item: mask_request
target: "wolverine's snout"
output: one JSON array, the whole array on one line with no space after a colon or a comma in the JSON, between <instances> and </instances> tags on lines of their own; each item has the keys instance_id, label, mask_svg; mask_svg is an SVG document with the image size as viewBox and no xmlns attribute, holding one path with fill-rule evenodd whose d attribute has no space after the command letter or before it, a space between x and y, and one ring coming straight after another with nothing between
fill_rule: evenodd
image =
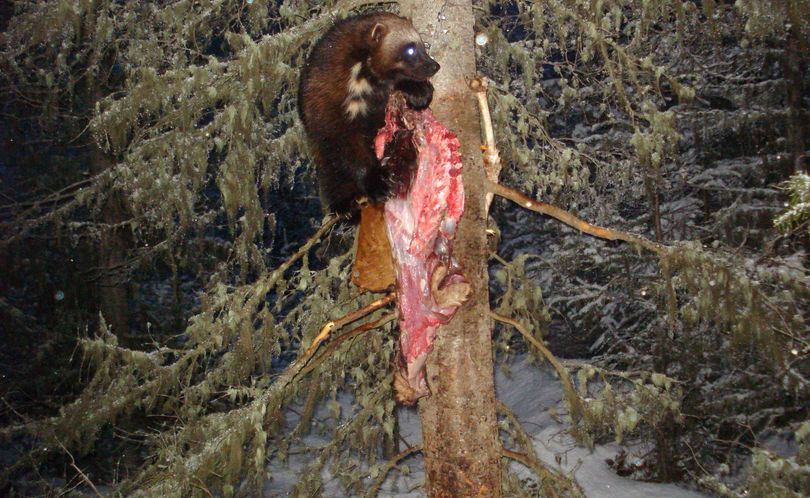
<instances>
[{"instance_id":1,"label":"wolverine's snout","mask_svg":"<svg viewBox=\"0 0 810 498\"><path fill-rule=\"evenodd\" d=\"M429 57L428 56L426 63L428 75L429 78L439 71L440 67L440 65L433 59Z\"/></svg>"},{"instance_id":2,"label":"wolverine's snout","mask_svg":"<svg viewBox=\"0 0 810 498\"><path fill-rule=\"evenodd\" d=\"M425 81L432 77L440 69L440 65L433 59L429 56L425 54L420 62L411 72L411 76L413 79Z\"/></svg>"}]
</instances>

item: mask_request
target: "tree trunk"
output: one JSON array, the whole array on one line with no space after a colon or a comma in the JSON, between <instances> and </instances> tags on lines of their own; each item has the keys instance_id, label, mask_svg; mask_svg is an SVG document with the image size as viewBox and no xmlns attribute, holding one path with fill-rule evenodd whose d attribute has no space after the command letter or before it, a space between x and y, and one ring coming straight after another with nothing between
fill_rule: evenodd
<instances>
[{"instance_id":1,"label":"tree trunk","mask_svg":"<svg viewBox=\"0 0 810 498\"><path fill-rule=\"evenodd\" d=\"M129 323L129 287L122 275L130 244L130 235L127 228L117 226L125 220L127 211L122 192L112 192L103 202L101 217L104 224L115 227L103 232L97 247L97 258L98 276L95 281L96 293L101 314L114 333L120 338L128 336L130 332ZM90 139L91 155L91 169L95 176L113 167L113 162L94 140ZM90 105L91 109L105 96L95 82L88 91Z\"/></svg>"},{"instance_id":2,"label":"tree trunk","mask_svg":"<svg viewBox=\"0 0 810 498\"><path fill-rule=\"evenodd\" d=\"M805 51L807 43L803 43L803 34L800 26L792 25L788 32L785 54L783 61L784 70L783 71L786 85L788 118L787 123L787 147L791 159L792 173L805 171L802 166L806 163L803 106L804 84L803 77L806 66L807 55Z\"/></svg>"},{"instance_id":3,"label":"tree trunk","mask_svg":"<svg viewBox=\"0 0 810 498\"><path fill-rule=\"evenodd\" d=\"M100 310L106 322L115 334L120 338L126 337L130 333L129 324L128 285L122 276L129 246L129 235L126 228L116 227L105 233L98 242L97 253L98 278L95 282ZM115 192L110 195L104 203L102 210L102 221L111 226L117 225L126 219L126 207L120 193ZM112 163L102 150L98 149L93 152L92 161L93 172L97 174L111 167ZM90 145L97 148L96 143Z\"/></svg>"},{"instance_id":4,"label":"tree trunk","mask_svg":"<svg viewBox=\"0 0 810 498\"><path fill-rule=\"evenodd\" d=\"M485 175L480 148L481 139L476 101L467 84L475 75L473 16L470 0L449 3L406 0L401 2L403 15L411 17L417 29L431 45L431 54L442 66L433 80L435 91L432 109L439 120L459 136L462 151L466 206L455 241L454 252L472 286L471 298L459 310L451 322L438 332L434 348L427 361L427 377L433 395L421 400L419 406L422 426L427 492L429 497L501 497L501 449L496 416L488 290L485 193Z\"/></svg>"},{"instance_id":5,"label":"tree trunk","mask_svg":"<svg viewBox=\"0 0 810 498\"><path fill-rule=\"evenodd\" d=\"M127 210L123 192L113 191L103 202L101 215L103 223L109 226L109 230L103 231L97 247L98 277L95 281L100 312L114 333L120 338L128 336L130 332L129 323L129 285L123 276L129 248L131 244L129 229L119 226L126 218ZM113 167L113 161L101 148L89 134L88 136L92 152L90 156L91 170L94 176ZM85 78L87 109L93 109L98 102L105 97L105 90L101 78ZM96 11L91 9L82 25L81 36L85 38L84 43L95 48ZM88 60L95 60L96 68L103 66L112 67L111 56L103 53L93 54ZM88 112L86 117L90 119L92 112ZM101 61L106 60L106 64Z\"/></svg>"}]
</instances>

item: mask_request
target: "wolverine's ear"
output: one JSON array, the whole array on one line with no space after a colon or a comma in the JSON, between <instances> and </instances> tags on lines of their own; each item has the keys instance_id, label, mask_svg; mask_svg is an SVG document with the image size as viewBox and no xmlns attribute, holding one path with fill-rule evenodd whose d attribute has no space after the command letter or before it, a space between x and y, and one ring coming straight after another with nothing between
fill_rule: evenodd
<instances>
[{"instance_id":1,"label":"wolverine's ear","mask_svg":"<svg viewBox=\"0 0 810 498\"><path fill-rule=\"evenodd\" d=\"M378 46L387 32L387 29L385 25L380 23L376 23L372 29L369 36L369 42L371 46Z\"/></svg>"}]
</instances>

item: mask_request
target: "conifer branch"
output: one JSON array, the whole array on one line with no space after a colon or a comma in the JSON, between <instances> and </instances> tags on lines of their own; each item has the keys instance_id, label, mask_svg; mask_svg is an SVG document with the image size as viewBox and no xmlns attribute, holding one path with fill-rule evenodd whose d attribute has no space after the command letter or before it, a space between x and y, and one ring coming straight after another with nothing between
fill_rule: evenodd
<instances>
[{"instance_id":1,"label":"conifer branch","mask_svg":"<svg viewBox=\"0 0 810 498\"><path fill-rule=\"evenodd\" d=\"M487 179L493 183L498 183L500 172L502 168L502 164L495 140L492 120L487 98L487 92L488 84L487 79L482 76L471 81L469 85L470 89L474 92L477 99L481 116L485 142L482 146L484 167ZM494 196L494 192L488 191L486 195L486 203L485 212L489 212L490 207Z\"/></svg>"},{"instance_id":2,"label":"conifer branch","mask_svg":"<svg viewBox=\"0 0 810 498\"><path fill-rule=\"evenodd\" d=\"M86 178L76 182L40 198L34 200L22 201L17 201L0 206L0 211L10 211L22 208L37 208L62 201L69 198L75 198L76 193L84 187L91 184L97 178L101 176L100 174L93 178Z\"/></svg>"},{"instance_id":3,"label":"conifer branch","mask_svg":"<svg viewBox=\"0 0 810 498\"><path fill-rule=\"evenodd\" d=\"M565 487L573 487L579 490L575 483L549 469L537 460L524 453L508 449L504 447L501 449L503 458L514 460L522 464L534 472L542 481L547 480L559 483ZM551 497L556 498L560 496L552 489L546 486L545 490L549 492Z\"/></svg>"},{"instance_id":4,"label":"conifer branch","mask_svg":"<svg viewBox=\"0 0 810 498\"><path fill-rule=\"evenodd\" d=\"M295 428L292 432L297 435L304 435L309 433L311 426L322 390L320 389L321 379L319 378L314 378L309 384L307 388L307 396L302 410L299 414L299 420Z\"/></svg>"},{"instance_id":5,"label":"conifer branch","mask_svg":"<svg viewBox=\"0 0 810 498\"><path fill-rule=\"evenodd\" d=\"M559 376L563 385L565 396L572 419L575 422L580 419L584 411L579 397L576 392L574 385L567 370L543 343L532 336L530 332L518 321L502 315L490 310L489 315L496 320L512 326L519 331L522 336L532 345L539 350L546 359L553 367Z\"/></svg>"},{"instance_id":6,"label":"conifer branch","mask_svg":"<svg viewBox=\"0 0 810 498\"><path fill-rule=\"evenodd\" d=\"M341 219L335 215L330 215L324 219L322 225L315 234L292 255L269 275L269 280L272 285L291 267L294 262L306 255L311 248Z\"/></svg>"},{"instance_id":7,"label":"conifer branch","mask_svg":"<svg viewBox=\"0 0 810 498\"><path fill-rule=\"evenodd\" d=\"M484 164L487 178L492 182L497 183L502 166L501 160L494 136L494 130L492 124L492 120L488 104L487 95L488 84L486 78L477 78L470 82L470 88L474 92L478 102L482 120L482 125L485 137L485 142L482 146ZM487 196L487 208L491 202L492 194Z\"/></svg>"},{"instance_id":8,"label":"conifer branch","mask_svg":"<svg viewBox=\"0 0 810 498\"><path fill-rule=\"evenodd\" d=\"M496 194L514 202L527 209L550 216L580 231L599 238L610 240L620 240L638 245L659 255L663 254L668 248L663 245L633 234L593 225L558 207L531 199L520 192L500 184L498 179L502 166L500 156L494 139L494 130L487 100L487 81L483 78L476 78L469 84L470 88L475 94L478 101L485 141L482 147L487 178L487 211L492 199L492 195Z\"/></svg>"},{"instance_id":9,"label":"conifer branch","mask_svg":"<svg viewBox=\"0 0 810 498\"><path fill-rule=\"evenodd\" d=\"M489 191L532 211L550 216L567 225L591 236L608 240L619 240L640 246L660 256L665 254L670 248L664 245L634 234L591 224L556 206L532 199L520 192L500 184L488 181L487 186Z\"/></svg>"},{"instance_id":10,"label":"conifer branch","mask_svg":"<svg viewBox=\"0 0 810 498\"><path fill-rule=\"evenodd\" d=\"M539 460L532 446L530 437L511 409L502 402L498 400L497 407L498 412L506 418L514 429L517 442L520 446L524 447L524 452L520 452L501 447L502 457L511 459L519 462L534 472L542 481L546 480L551 481L557 484L558 488L568 488L578 496L584 496L584 493L576 481L573 477L569 478L554 470L549 468ZM555 497L554 488L546 485L544 491L548 492Z\"/></svg>"},{"instance_id":11,"label":"conifer branch","mask_svg":"<svg viewBox=\"0 0 810 498\"><path fill-rule=\"evenodd\" d=\"M70 464L72 468L76 471L83 482L88 485L97 497L104 498L95 485L83 471L77 465L74 457L70 451L57 439L58 444L71 460Z\"/></svg>"},{"instance_id":12,"label":"conifer branch","mask_svg":"<svg viewBox=\"0 0 810 498\"><path fill-rule=\"evenodd\" d=\"M396 299L396 292L390 292L389 294L369 304L358 310L349 313L338 319L327 322L321 329L319 333L302 355L297 362L302 365L306 364L322 342L329 336L332 331L347 324L355 321L379 309L384 307Z\"/></svg>"},{"instance_id":13,"label":"conifer branch","mask_svg":"<svg viewBox=\"0 0 810 498\"><path fill-rule=\"evenodd\" d=\"M401 452L396 455L383 465L383 467L372 485L366 493L366 498L371 498L377 496L377 494L388 473L401 461L413 454L422 451L422 445L414 445Z\"/></svg>"},{"instance_id":14,"label":"conifer branch","mask_svg":"<svg viewBox=\"0 0 810 498\"><path fill-rule=\"evenodd\" d=\"M339 336L329 343L324 352L301 370L301 375L305 375L313 370L320 364L341 344L347 340L360 335L364 333L382 326L392 321L397 317L396 313L389 313L372 322L366 323Z\"/></svg>"}]
</instances>

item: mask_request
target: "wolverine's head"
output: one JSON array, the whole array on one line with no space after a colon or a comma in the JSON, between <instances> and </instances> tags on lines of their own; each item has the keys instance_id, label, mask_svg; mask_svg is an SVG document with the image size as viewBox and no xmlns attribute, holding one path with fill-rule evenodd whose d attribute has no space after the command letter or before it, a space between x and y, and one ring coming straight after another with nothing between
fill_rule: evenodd
<instances>
[{"instance_id":1,"label":"wolverine's head","mask_svg":"<svg viewBox=\"0 0 810 498\"><path fill-rule=\"evenodd\" d=\"M370 49L370 55L367 64L369 68L376 76L389 81L411 80L422 81L429 79L440 69L440 65L428 55L425 45L420 36L413 26L410 20L394 15L381 16L368 33L368 42Z\"/></svg>"}]
</instances>

